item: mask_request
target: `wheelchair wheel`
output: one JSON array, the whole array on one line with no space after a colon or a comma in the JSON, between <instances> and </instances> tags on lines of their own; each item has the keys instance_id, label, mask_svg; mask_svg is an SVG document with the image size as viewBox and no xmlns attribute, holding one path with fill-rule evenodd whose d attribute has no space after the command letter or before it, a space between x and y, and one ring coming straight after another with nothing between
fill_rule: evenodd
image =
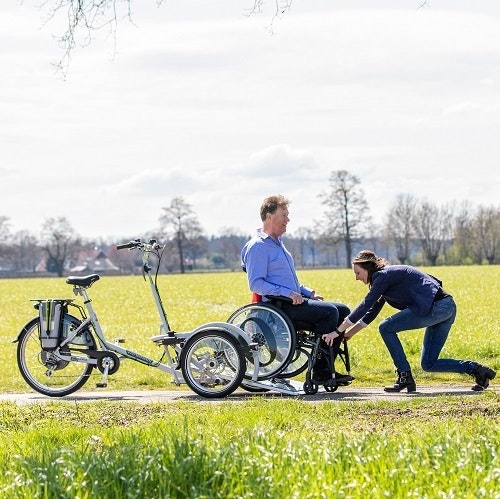
<instances>
[{"instance_id":1,"label":"wheelchair wheel","mask_svg":"<svg viewBox=\"0 0 500 499\"><path fill-rule=\"evenodd\" d=\"M216 330L198 331L187 340L180 353L180 362L182 374L188 386L196 393L207 398L224 397L230 394L239 387L245 373L246 361L241 346L237 340L227 332Z\"/></svg>"},{"instance_id":2,"label":"wheelchair wheel","mask_svg":"<svg viewBox=\"0 0 500 499\"><path fill-rule=\"evenodd\" d=\"M305 394L309 395L313 395L317 393L319 388L318 384L315 383L309 380L304 383L303 388Z\"/></svg>"},{"instance_id":3,"label":"wheelchair wheel","mask_svg":"<svg viewBox=\"0 0 500 499\"><path fill-rule=\"evenodd\" d=\"M308 365L309 359L308 355L304 349L300 347L297 347L290 361L283 371L282 371L275 377L280 378L292 378L301 374L307 369Z\"/></svg>"},{"instance_id":4,"label":"wheelchair wheel","mask_svg":"<svg viewBox=\"0 0 500 499\"><path fill-rule=\"evenodd\" d=\"M239 326L259 347L259 363L258 380L268 379L275 376L285 369L294 355L296 347L296 336L294 328L291 322L278 307L267 303L252 303L244 306L234 312L226 322ZM254 366L253 356L247 354L247 369L244 376L247 380L252 378Z\"/></svg>"}]
</instances>

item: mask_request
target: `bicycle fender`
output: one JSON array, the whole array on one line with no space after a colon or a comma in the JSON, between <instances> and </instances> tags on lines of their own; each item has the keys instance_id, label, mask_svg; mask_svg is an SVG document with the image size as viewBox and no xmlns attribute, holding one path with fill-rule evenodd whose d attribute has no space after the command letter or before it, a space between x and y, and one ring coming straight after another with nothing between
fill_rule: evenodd
<instances>
[{"instance_id":1,"label":"bicycle fender","mask_svg":"<svg viewBox=\"0 0 500 499\"><path fill-rule=\"evenodd\" d=\"M253 341L248 334L236 325L224 322L212 322L200 326L193 330L191 334L195 334L195 333L209 329L214 329L227 332L229 333L237 339L242 338L244 342L248 345L252 344Z\"/></svg>"},{"instance_id":2,"label":"bicycle fender","mask_svg":"<svg viewBox=\"0 0 500 499\"><path fill-rule=\"evenodd\" d=\"M31 328L35 322L39 320L39 317L35 317L33 318L25 324L19 332L15 339L12 340L12 343L14 343L18 342L21 334L26 330Z\"/></svg>"}]
</instances>

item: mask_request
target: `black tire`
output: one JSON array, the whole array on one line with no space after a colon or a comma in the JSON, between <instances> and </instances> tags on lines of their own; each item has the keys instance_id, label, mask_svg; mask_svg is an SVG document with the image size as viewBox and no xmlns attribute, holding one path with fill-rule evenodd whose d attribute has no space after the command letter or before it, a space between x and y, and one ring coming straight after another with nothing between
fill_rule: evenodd
<instances>
[{"instance_id":1,"label":"black tire","mask_svg":"<svg viewBox=\"0 0 500 499\"><path fill-rule=\"evenodd\" d=\"M303 386L303 387L305 394L309 395L313 395L317 393L319 389L319 385L311 381L306 381Z\"/></svg>"},{"instance_id":2,"label":"black tire","mask_svg":"<svg viewBox=\"0 0 500 499\"><path fill-rule=\"evenodd\" d=\"M180 362L182 374L187 385L196 393L207 398L225 397L235 391L240 385L246 369L246 360L240 343L227 332L219 330L208 330L198 332L187 340L180 353Z\"/></svg>"},{"instance_id":3,"label":"black tire","mask_svg":"<svg viewBox=\"0 0 500 499\"><path fill-rule=\"evenodd\" d=\"M80 389L88 380L94 366L83 362L68 361L62 360L53 353L42 348L39 335L40 327L39 317L33 319L25 325L18 338L17 355L17 364L22 376L29 386L39 393L52 397L60 397L68 395ZM87 328L79 334L73 342L64 347L63 353L70 353L73 347L78 349L74 354L79 357L88 357L84 350L96 350L96 341ZM79 326L80 321L67 313L63 318L63 335L69 331Z\"/></svg>"},{"instance_id":4,"label":"black tire","mask_svg":"<svg viewBox=\"0 0 500 499\"><path fill-rule=\"evenodd\" d=\"M256 380L263 380L273 378L287 367L295 352L296 346L296 335L293 325L287 316L276 306L266 303L252 303L244 306L235 311L226 322L239 326L250 337L252 341L258 344L259 360L259 369ZM247 369L244 377L252 380L254 372L254 361L252 353L248 351L247 358Z\"/></svg>"}]
</instances>

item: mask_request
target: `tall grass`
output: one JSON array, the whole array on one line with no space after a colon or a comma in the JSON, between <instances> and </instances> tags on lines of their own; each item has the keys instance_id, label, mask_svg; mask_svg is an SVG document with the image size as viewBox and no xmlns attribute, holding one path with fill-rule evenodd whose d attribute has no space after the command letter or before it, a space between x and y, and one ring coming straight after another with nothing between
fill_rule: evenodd
<instances>
[{"instance_id":1,"label":"tall grass","mask_svg":"<svg viewBox=\"0 0 500 499\"><path fill-rule=\"evenodd\" d=\"M497 316L500 292L500 266L471 266L467 267L441 267L425 269L443 279L445 288L455 297L458 307L457 318L441 356L476 360L500 369L500 334ZM214 321L225 321L233 311L248 302L250 297L245 274L241 272L206 274L161 275L158 282L171 328L177 331L189 331L200 325ZM150 341L150 337L158 333L159 321L147 282L140 276L121 276L117 277L104 277L90 288L90 294L104 330L108 338L125 338L127 347L154 358L160 358L159 348ZM4 362L4 369L0 371L0 386L9 391L24 391L28 389L16 368L15 347L12 340L23 326L36 312L28 300L43 297L73 297L71 288L62 277L41 279L0 279L0 354ZM392 380L394 368L376 327L380 320L395 311L387 305L372 325L357 335L350 343L351 363L357 383L377 386ZM353 308L360 302L367 290L366 286L355 280L350 269L300 270L299 278L330 300L343 302ZM173 388L170 377L134 362L124 361L117 373L108 379L109 386L115 389L156 388ZM453 383L466 381L465 377L454 374L424 374L419 367L422 334L420 330L405 332L401 336L418 383L448 382Z\"/></svg>"},{"instance_id":2,"label":"tall grass","mask_svg":"<svg viewBox=\"0 0 500 499\"><path fill-rule=\"evenodd\" d=\"M0 492L4 498L31 497L60 498L70 497L141 498L363 498L367 497L492 498L500 498L500 408L497 395L485 393L481 398L465 401L447 397L431 400L411 399L403 403L373 402L325 402L318 404L292 399L262 399L257 396L242 404L229 401L207 404L179 402L146 406L107 402L98 404L61 402L34 406L17 406L1 403L4 444L0 450Z\"/></svg>"}]
</instances>

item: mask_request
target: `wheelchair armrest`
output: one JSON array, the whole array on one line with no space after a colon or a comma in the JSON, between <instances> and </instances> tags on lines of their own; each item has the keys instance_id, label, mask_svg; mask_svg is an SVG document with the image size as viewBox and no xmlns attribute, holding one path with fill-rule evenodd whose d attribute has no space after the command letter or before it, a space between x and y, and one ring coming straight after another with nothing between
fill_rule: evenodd
<instances>
[{"instance_id":1,"label":"wheelchair armrest","mask_svg":"<svg viewBox=\"0 0 500 499\"><path fill-rule=\"evenodd\" d=\"M285 296L279 295L265 295L266 298L271 301L284 302L292 303L293 300L290 298Z\"/></svg>"}]
</instances>

